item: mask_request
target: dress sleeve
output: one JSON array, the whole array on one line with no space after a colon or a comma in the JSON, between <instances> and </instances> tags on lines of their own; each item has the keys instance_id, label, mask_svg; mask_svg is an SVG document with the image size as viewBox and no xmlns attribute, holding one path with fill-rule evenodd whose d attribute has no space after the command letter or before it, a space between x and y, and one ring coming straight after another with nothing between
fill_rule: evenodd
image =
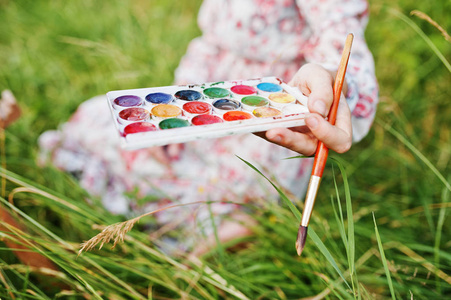
<instances>
[{"instance_id":1,"label":"dress sleeve","mask_svg":"<svg viewBox=\"0 0 451 300\"><path fill-rule=\"evenodd\" d=\"M318 63L330 70L336 70L339 64L346 37L349 33L354 33L354 38L347 70L346 78L348 85L347 100L352 113L353 137L354 142L360 141L368 132L374 120L378 99L378 86L375 74L374 60L365 40L364 33L368 20L368 4L366 0L296 0L301 15L306 21L311 32L308 41L301 50L307 62Z\"/></svg>"}]
</instances>

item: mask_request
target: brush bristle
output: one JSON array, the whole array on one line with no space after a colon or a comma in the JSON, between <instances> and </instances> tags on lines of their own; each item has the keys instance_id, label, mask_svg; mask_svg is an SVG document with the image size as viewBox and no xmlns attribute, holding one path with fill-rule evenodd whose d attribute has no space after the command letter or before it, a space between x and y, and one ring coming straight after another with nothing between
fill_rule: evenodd
<instances>
[{"instance_id":1,"label":"brush bristle","mask_svg":"<svg viewBox=\"0 0 451 300\"><path fill-rule=\"evenodd\" d=\"M307 227L300 225L298 231L298 233L296 242L295 246L296 245L297 254L300 256L304 248L307 236L307 233L308 227Z\"/></svg>"}]
</instances>

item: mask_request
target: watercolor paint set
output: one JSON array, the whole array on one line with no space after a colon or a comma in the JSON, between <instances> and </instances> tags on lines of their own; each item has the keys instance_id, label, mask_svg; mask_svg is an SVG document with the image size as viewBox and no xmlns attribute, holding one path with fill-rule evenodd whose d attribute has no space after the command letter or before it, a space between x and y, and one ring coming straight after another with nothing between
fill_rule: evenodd
<instances>
[{"instance_id":1,"label":"watercolor paint set","mask_svg":"<svg viewBox=\"0 0 451 300\"><path fill-rule=\"evenodd\" d=\"M129 150L187 142L207 138L216 138L231 135L263 131L273 128L303 126L305 114L308 113L307 104L307 98L296 88L290 86L275 77L265 77L256 79L227 81L201 84L157 87L138 89L111 91L107 93L108 104L121 138L122 147Z\"/></svg>"}]
</instances>

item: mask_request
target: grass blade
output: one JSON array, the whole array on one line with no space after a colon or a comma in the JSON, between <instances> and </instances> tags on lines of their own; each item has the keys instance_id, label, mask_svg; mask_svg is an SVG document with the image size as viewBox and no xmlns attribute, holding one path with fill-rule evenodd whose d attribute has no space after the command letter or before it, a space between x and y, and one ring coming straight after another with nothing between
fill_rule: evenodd
<instances>
[{"instance_id":1,"label":"grass blade","mask_svg":"<svg viewBox=\"0 0 451 300\"><path fill-rule=\"evenodd\" d=\"M339 209L339 212L336 211L334 200L332 196L331 197L331 205L333 209L338 229L343 242L343 244L346 248L348 244L346 235L344 227L343 215L342 214L341 205L339 201L338 191L337 193L337 201ZM335 180L334 178L334 183L336 184ZM340 217L339 215L340 212Z\"/></svg>"},{"instance_id":2,"label":"grass blade","mask_svg":"<svg viewBox=\"0 0 451 300\"><path fill-rule=\"evenodd\" d=\"M339 168L343 179L343 183L345 191L345 196L347 213L348 227L348 236L347 234L348 242L348 255L349 265L351 277L355 271L355 264L354 266L355 259L355 234L353 216L352 204L350 191L347 176L343 164L339 159L335 158L330 158L335 162Z\"/></svg>"},{"instance_id":3,"label":"grass blade","mask_svg":"<svg viewBox=\"0 0 451 300\"><path fill-rule=\"evenodd\" d=\"M378 230L374 213L373 214L373 219L375 228L375 232L378 245L381 256L381 259L383 264L387 279L391 295L392 300L396 300L392 281L389 269L388 270L388 265L386 260L385 255L380 236Z\"/></svg>"},{"instance_id":4,"label":"grass blade","mask_svg":"<svg viewBox=\"0 0 451 300\"><path fill-rule=\"evenodd\" d=\"M451 185L430 161L413 145L402 135L397 131L395 130L390 126L388 124L378 120L378 123L383 126L383 127L400 141L416 155L421 161L428 166L431 170L445 186L450 192L451 190Z\"/></svg>"},{"instance_id":5,"label":"grass blade","mask_svg":"<svg viewBox=\"0 0 451 300\"><path fill-rule=\"evenodd\" d=\"M397 17L406 23L414 29L425 41L450 72L451 72L451 65L440 51L430 39L421 29L418 25L417 25L405 15L397 10L395 9L389 9L389 12Z\"/></svg>"},{"instance_id":6,"label":"grass blade","mask_svg":"<svg viewBox=\"0 0 451 300\"><path fill-rule=\"evenodd\" d=\"M308 234L311 238L320 251L326 258L330 264L331 264L338 274L342 279L349 289L351 289L350 285L349 285L334 259L331 254L327 248L313 229L309 228ZM298 222L302 221L301 220L301 214L299 211L288 198L279 187L278 187L268 178L260 171L254 166L250 163L238 156L237 157L258 173L266 179L277 191L279 195L295 216Z\"/></svg>"},{"instance_id":7,"label":"grass blade","mask_svg":"<svg viewBox=\"0 0 451 300\"><path fill-rule=\"evenodd\" d=\"M0 202L7 206L12 210L21 216L43 232L58 242L62 246L66 249L72 249L74 250L72 246L49 230L48 230L39 223L17 208L1 197L0 198ZM93 288L93 287L80 276L76 274L67 268L59 261L54 259L50 256L43 252L38 248L34 246L34 249L54 262L70 274L86 287L97 299L101 299L101 297Z\"/></svg>"},{"instance_id":8,"label":"grass blade","mask_svg":"<svg viewBox=\"0 0 451 300\"><path fill-rule=\"evenodd\" d=\"M441 239L442 235L442 231L445 219L446 213L446 207L444 206L440 209L439 213L439 217L437 223L434 246L434 262L436 267L439 268L440 256L439 254L440 250ZM444 188L442 195L442 203L446 203L449 196L449 191L445 189ZM437 276L436 277L436 287L440 294L441 291L441 282Z\"/></svg>"},{"instance_id":9,"label":"grass blade","mask_svg":"<svg viewBox=\"0 0 451 300\"><path fill-rule=\"evenodd\" d=\"M347 246L347 252L351 281L354 288L354 294L357 292L358 299L361 299L360 286L357 275L355 267L355 232L353 211L352 206L351 195L347 175L344 166L343 162L337 158L330 157L338 166L340 170L343 179L343 183L345 191L345 198L346 204L348 225ZM338 191L337 187L335 183L335 187L338 196ZM341 212L341 204L339 202L340 208ZM358 287L356 292L355 287ZM356 284L354 284L354 279L355 281ZM335 181L335 176L334 178L334 183Z\"/></svg>"}]
</instances>

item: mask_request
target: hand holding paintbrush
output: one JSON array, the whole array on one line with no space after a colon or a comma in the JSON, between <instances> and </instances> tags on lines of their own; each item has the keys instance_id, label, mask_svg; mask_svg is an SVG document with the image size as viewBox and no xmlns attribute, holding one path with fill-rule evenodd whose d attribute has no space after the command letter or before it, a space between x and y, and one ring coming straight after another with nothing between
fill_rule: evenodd
<instances>
[{"instance_id":1,"label":"hand holding paintbrush","mask_svg":"<svg viewBox=\"0 0 451 300\"><path fill-rule=\"evenodd\" d=\"M319 65L309 64L303 66L291 81L291 85L299 87L304 94L309 97L308 107L311 113L305 119L308 130L304 127L298 128L280 128L267 131L264 137L270 141L305 155L312 155L316 152L313 170L307 193L302 221L299 230L296 245L299 256L302 252L305 242L308 225L328 154L328 148L340 153L346 152L352 144L352 138L351 115L346 101L339 102L344 83L344 79L353 39L353 35L349 34L346 40L340 64L334 79L330 73ZM323 119L329 110L328 120Z\"/></svg>"},{"instance_id":2,"label":"hand holding paintbrush","mask_svg":"<svg viewBox=\"0 0 451 300\"><path fill-rule=\"evenodd\" d=\"M319 141L316 152L311 177L310 179L306 196L304 208L296 242L296 249L299 256L301 254L304 248L307 235L308 226L313 209L319 187L327 159L329 148L321 141ZM351 47L353 39L353 35L349 34L346 40L340 64L335 79L333 91L333 102L328 116L328 120L331 125L335 125L338 107L340 99L345 75L350 54Z\"/></svg>"}]
</instances>

